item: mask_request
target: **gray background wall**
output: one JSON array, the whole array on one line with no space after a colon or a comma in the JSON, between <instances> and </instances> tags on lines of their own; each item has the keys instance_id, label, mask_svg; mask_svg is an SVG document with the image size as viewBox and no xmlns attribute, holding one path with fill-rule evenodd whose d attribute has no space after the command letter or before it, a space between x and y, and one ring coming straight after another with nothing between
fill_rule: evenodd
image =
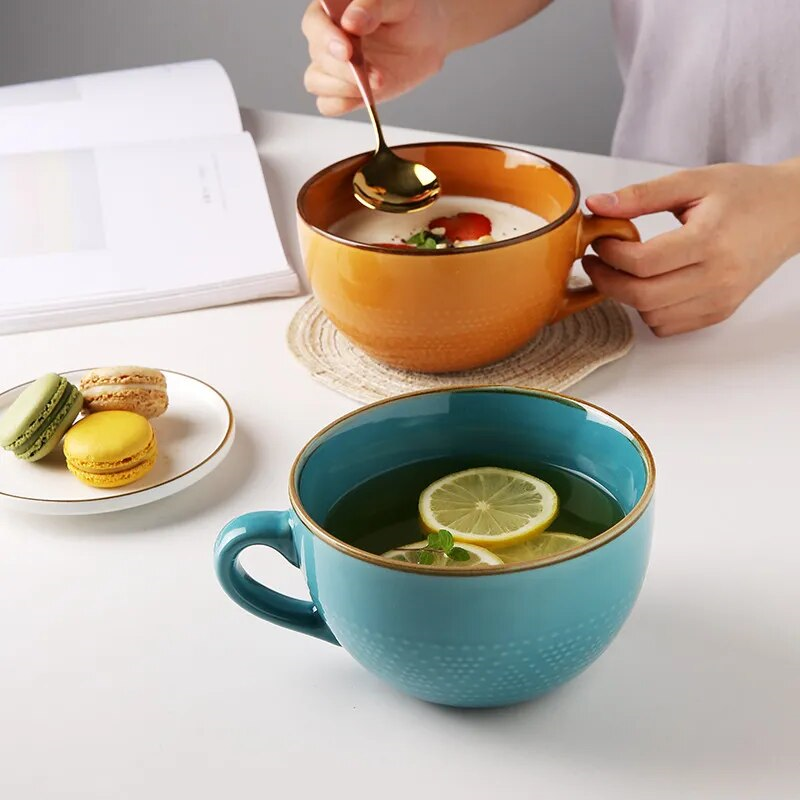
<instances>
[{"instance_id":1,"label":"gray background wall","mask_svg":"<svg viewBox=\"0 0 800 800\"><path fill-rule=\"evenodd\" d=\"M241 105L315 114L314 102L303 90L302 77L307 61L305 42L298 27L307 0L0 0L0 85L91 72L210 56L219 59L230 73ZM441 74L411 95L385 105L383 112L386 123L607 154L621 95L621 84L614 57L608 0L558 0L539 17L498 39L452 57ZM497 5L504 0L487 0Z\"/></svg>"}]
</instances>

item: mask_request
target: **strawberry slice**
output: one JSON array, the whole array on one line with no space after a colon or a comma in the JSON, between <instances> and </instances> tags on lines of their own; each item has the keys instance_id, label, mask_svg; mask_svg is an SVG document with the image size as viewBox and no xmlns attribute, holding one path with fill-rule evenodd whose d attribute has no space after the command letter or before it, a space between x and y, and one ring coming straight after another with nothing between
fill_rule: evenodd
<instances>
[{"instance_id":1,"label":"strawberry slice","mask_svg":"<svg viewBox=\"0 0 800 800\"><path fill-rule=\"evenodd\" d=\"M491 220L480 213L470 212L462 212L450 217L441 217L433 220L428 224L428 229L444 228L446 237L452 241L474 241L485 235L490 235L492 230Z\"/></svg>"}]
</instances>

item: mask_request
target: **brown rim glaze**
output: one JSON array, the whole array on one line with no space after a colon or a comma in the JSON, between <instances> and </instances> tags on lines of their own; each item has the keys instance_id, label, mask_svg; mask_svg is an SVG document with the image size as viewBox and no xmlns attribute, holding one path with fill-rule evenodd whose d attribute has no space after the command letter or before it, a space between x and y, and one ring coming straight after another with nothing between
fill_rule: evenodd
<instances>
[{"instance_id":1,"label":"brown rim glaze","mask_svg":"<svg viewBox=\"0 0 800 800\"><path fill-rule=\"evenodd\" d=\"M553 392L515 387L486 385L482 386L427 390L395 396L364 406L341 417L321 430L304 446L295 460L289 476L289 496L292 507L299 518L313 535L346 555L377 566L422 575L448 576L455 578L495 575L537 569L570 560L597 549L619 537L636 523L650 504L655 486L655 464L651 451L641 436L625 421L597 405L565 395ZM492 392L537 396L599 413L618 424L629 435L631 440L638 448L646 467L646 483L641 497L632 510L612 527L589 540L587 544L548 558L526 563L486 567L473 567L455 570L439 567L422 567L395 561L359 549L336 538L313 520L302 504L297 488L301 465L319 439L347 420L378 407L411 398L428 395L487 391Z\"/></svg>"},{"instance_id":2,"label":"brown rim glaze","mask_svg":"<svg viewBox=\"0 0 800 800\"><path fill-rule=\"evenodd\" d=\"M372 150L342 159L320 170L307 180L298 192L296 203L297 214L308 227L316 233L338 243L363 250L387 253L397 256L454 256L501 248L517 242L526 241L548 233L557 228L573 216L580 203L580 187L574 176L562 165L542 155L520 148L488 143L447 141L441 142L421 142L398 145L392 149L401 152L404 148L425 147L463 147L495 150L506 153L519 153L542 160L569 182L573 190L573 199L569 209L555 220L545 226L524 234L497 242L467 247L444 250L428 250L422 249L400 250L382 245L358 242L338 236L311 223L306 217L303 207L306 195L312 185L325 175L348 163L353 162L353 174L360 161L370 156Z\"/></svg>"},{"instance_id":3,"label":"brown rim glaze","mask_svg":"<svg viewBox=\"0 0 800 800\"><path fill-rule=\"evenodd\" d=\"M0 490L0 497L45 504L87 504L106 501L120 497L129 497L160 488L183 478L198 470L210 461L222 450L229 440L235 424L233 411L226 397L214 387L204 381L193 376L171 370L158 370L167 375L171 374L194 381L206 387L215 393L224 403L228 416L228 423L226 431L221 441L214 451L199 463L179 474L152 486L143 487L133 491L81 499L66 499L34 498L12 494ZM28 386L31 382L29 381L3 391L0 396L6 395ZM84 370L67 370L58 374L62 376L79 372L88 372L97 367Z\"/></svg>"}]
</instances>

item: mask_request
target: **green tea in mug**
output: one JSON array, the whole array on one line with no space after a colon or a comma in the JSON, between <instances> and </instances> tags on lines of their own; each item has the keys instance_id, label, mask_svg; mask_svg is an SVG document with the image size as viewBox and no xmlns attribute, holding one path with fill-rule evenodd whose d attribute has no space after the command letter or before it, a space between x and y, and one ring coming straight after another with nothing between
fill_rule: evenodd
<instances>
[{"instance_id":1,"label":"green tea in mug","mask_svg":"<svg viewBox=\"0 0 800 800\"><path fill-rule=\"evenodd\" d=\"M432 539L432 548L426 546L427 537L442 530L452 534L441 541L467 566L527 562L579 546L617 524L625 515L620 505L608 491L585 475L542 462L509 463L498 457L491 461L448 457L414 463L380 474L351 489L331 508L323 526L339 539L364 551L421 564L460 566L439 550L443 543ZM424 555L422 561L408 549L410 545L431 551L435 557Z\"/></svg>"}]
</instances>

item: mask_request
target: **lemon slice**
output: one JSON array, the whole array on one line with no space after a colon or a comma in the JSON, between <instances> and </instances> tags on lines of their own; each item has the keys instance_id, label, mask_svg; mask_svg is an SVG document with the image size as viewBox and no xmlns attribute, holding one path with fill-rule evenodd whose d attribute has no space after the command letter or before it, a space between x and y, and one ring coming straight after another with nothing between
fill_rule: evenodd
<instances>
[{"instance_id":1,"label":"lemon slice","mask_svg":"<svg viewBox=\"0 0 800 800\"><path fill-rule=\"evenodd\" d=\"M506 563L519 563L538 560L558 554L585 544L590 540L586 538L575 534L552 532L545 532L533 538L518 543L498 551L497 555Z\"/></svg>"},{"instance_id":2,"label":"lemon slice","mask_svg":"<svg viewBox=\"0 0 800 800\"><path fill-rule=\"evenodd\" d=\"M433 564L427 566L444 567L459 569L483 566L500 565L504 563L499 556L482 547L466 543L458 543L457 546L467 551L470 556L469 560L457 561L446 557L443 552L435 552ZM417 564L416 555L411 551L427 547L428 541L421 541L404 547L404 548L387 551L383 556L392 560Z\"/></svg>"},{"instance_id":3,"label":"lemon slice","mask_svg":"<svg viewBox=\"0 0 800 800\"><path fill-rule=\"evenodd\" d=\"M552 487L544 481L522 472L493 467L483 467L451 474L431 484L420 496L419 511L422 522L429 531L448 530L459 543L465 542L492 547L503 547L531 537L547 528L558 512L558 498Z\"/></svg>"}]
</instances>

